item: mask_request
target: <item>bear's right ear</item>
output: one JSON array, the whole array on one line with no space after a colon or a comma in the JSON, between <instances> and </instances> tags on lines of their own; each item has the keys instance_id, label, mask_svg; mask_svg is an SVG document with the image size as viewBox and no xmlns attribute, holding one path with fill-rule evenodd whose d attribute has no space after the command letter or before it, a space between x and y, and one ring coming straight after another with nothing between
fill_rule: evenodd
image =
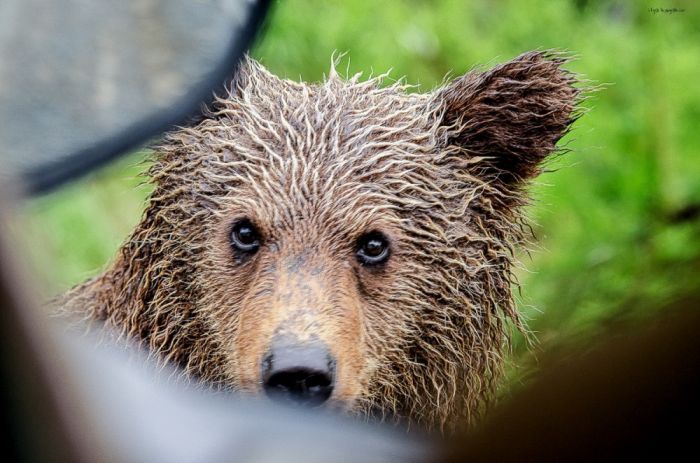
<instances>
[{"instance_id":1,"label":"bear's right ear","mask_svg":"<svg viewBox=\"0 0 700 463\"><path fill-rule=\"evenodd\" d=\"M480 176L486 176L485 180L498 180L512 187L540 173L542 161L555 150L555 145L567 132L578 116L577 105L580 99L580 90L573 85L577 82L576 76L560 67L568 60L555 54L544 52L530 52L485 72L470 72L438 91L437 96L443 106L443 125L447 132L447 143L457 147L475 161Z\"/></svg>"}]
</instances>

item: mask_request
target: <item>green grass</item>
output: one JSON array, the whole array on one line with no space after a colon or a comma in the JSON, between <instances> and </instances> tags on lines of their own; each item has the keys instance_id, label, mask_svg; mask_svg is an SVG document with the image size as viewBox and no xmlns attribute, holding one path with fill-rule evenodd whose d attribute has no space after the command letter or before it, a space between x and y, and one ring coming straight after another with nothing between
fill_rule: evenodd
<instances>
[{"instance_id":1,"label":"green grass","mask_svg":"<svg viewBox=\"0 0 700 463\"><path fill-rule=\"evenodd\" d=\"M700 287L700 219L674 223L673 214L689 205L700 204L700 65L700 6L687 0L659 6L658 2L614 1L423 1L387 2L348 0L319 2L299 1L279 2L263 39L251 53L274 73L294 79L319 80L328 71L333 51L348 52L342 66L350 72L381 73L391 68L395 78L403 76L426 92L440 83L448 72L456 76L479 64L487 65L507 60L526 50L556 48L575 53L579 58L568 66L592 81L607 85L584 104L589 110L565 141L574 152L557 159L531 189L537 200L530 210L538 240L531 257L521 256L528 271L519 272L522 285L521 307L544 348L573 338L592 336L623 319L645 317L663 302ZM138 153L82 182L28 204L23 214L32 230L24 235L48 292L62 290L102 268L138 219L148 187L136 188ZM662 6L686 9L680 14L652 14L648 8ZM516 343L516 352L522 352L522 342Z\"/></svg>"}]
</instances>

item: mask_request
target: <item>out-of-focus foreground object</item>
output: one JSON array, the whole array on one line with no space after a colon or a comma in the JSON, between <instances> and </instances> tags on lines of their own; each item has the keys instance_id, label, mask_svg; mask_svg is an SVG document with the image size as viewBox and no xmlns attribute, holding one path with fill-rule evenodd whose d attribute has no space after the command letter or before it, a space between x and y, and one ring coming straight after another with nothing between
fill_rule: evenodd
<instances>
[{"instance_id":1,"label":"out-of-focus foreground object","mask_svg":"<svg viewBox=\"0 0 700 463\"><path fill-rule=\"evenodd\" d=\"M268 8L268 0L122 0L118 1L46 0L4 0L0 5L0 143L3 148L0 182L19 174L23 180L22 188L32 193L43 192L96 167L158 134L196 112L202 103L212 100L212 90L221 85L234 70L238 59L249 46Z\"/></svg>"},{"instance_id":2,"label":"out-of-focus foreground object","mask_svg":"<svg viewBox=\"0 0 700 463\"><path fill-rule=\"evenodd\" d=\"M700 296L695 295L676 302L662 310L663 315L636 329L620 330L596 346L545 366L537 379L498 409L471 435L455 442L447 462L549 462L634 461L684 459L696 452L697 435L700 430L700 343L697 338L700 327Z\"/></svg>"}]
</instances>

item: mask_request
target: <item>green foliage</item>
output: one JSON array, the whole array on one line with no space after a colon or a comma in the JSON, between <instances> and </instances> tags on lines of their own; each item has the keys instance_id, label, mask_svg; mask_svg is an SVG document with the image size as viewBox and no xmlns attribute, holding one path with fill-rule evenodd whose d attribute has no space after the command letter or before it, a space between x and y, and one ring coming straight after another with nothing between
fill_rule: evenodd
<instances>
[{"instance_id":1,"label":"green foliage","mask_svg":"<svg viewBox=\"0 0 700 463\"><path fill-rule=\"evenodd\" d=\"M530 211L538 239L531 256L521 255L526 271L520 271L522 309L544 347L575 337L590 336L623 319L644 317L663 302L700 287L700 217L693 217L693 205L700 205L700 131L700 66L700 10L694 2L675 1L671 6L685 11L672 13L653 13L650 8L665 7L654 2L620 1L481 0L472 2L419 0L388 2L354 0L278 2L264 37L252 53L274 73L294 79L319 80L328 71L333 52L348 52L340 68L351 74L361 71L377 74L393 68L392 75L429 90L440 83L448 72L458 75L478 64L484 66L502 62L528 50L552 48L569 51L579 57L568 67L603 87L584 103L588 110L564 142L573 152L554 160L532 189L536 200ZM24 214L32 230L25 238L50 291L65 288L101 268L137 221L148 188L135 189L132 177L140 167L125 168L141 159L135 156L55 195L31 202ZM522 352L522 342L517 342L515 352Z\"/></svg>"}]
</instances>

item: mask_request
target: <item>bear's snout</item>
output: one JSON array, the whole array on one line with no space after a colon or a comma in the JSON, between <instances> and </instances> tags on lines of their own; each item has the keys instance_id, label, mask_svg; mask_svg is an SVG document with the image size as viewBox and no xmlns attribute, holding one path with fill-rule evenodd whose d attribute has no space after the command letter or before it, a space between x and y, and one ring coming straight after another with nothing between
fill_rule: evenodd
<instances>
[{"instance_id":1,"label":"bear's snout","mask_svg":"<svg viewBox=\"0 0 700 463\"><path fill-rule=\"evenodd\" d=\"M281 339L275 339L267 354L263 358L261 369L264 390L266 395L275 401L310 406L320 406L330 398L334 389L335 375L335 360L326 345L319 341L313 341L304 343Z\"/></svg>"}]
</instances>

